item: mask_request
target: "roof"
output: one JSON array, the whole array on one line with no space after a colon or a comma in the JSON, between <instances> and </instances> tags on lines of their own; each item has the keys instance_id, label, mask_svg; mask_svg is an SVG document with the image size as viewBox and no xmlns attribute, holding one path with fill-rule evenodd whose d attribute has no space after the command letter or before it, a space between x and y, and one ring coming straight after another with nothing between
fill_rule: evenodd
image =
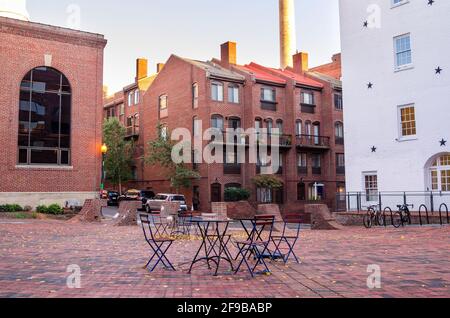
<instances>
[{"instance_id":1,"label":"roof","mask_svg":"<svg viewBox=\"0 0 450 318\"><path fill-rule=\"evenodd\" d=\"M204 70L208 74L206 75L222 79L227 79L235 81L241 81L241 82L245 81L245 77L237 73L224 68L217 64L209 61L204 62L204 61L193 60L191 59L176 56L179 58L195 66Z\"/></svg>"},{"instance_id":2,"label":"roof","mask_svg":"<svg viewBox=\"0 0 450 318\"><path fill-rule=\"evenodd\" d=\"M258 80L260 80L277 84L281 84L285 85L287 82L285 79L275 76L264 70L266 68L255 63L250 63L250 64L242 66L238 65L236 66L237 68L247 72L254 76Z\"/></svg>"},{"instance_id":3,"label":"roof","mask_svg":"<svg viewBox=\"0 0 450 318\"><path fill-rule=\"evenodd\" d=\"M283 75L291 78L295 80L297 84L301 84L302 85L315 87L319 88L323 88L324 86L323 84L300 74L298 74L288 69L284 70L276 69L271 69L275 72L281 75Z\"/></svg>"},{"instance_id":4,"label":"roof","mask_svg":"<svg viewBox=\"0 0 450 318\"><path fill-rule=\"evenodd\" d=\"M342 81L339 80L333 77L322 73L317 72L313 72L309 71L308 74L319 79L330 83L334 88L338 88L342 89Z\"/></svg>"}]
</instances>

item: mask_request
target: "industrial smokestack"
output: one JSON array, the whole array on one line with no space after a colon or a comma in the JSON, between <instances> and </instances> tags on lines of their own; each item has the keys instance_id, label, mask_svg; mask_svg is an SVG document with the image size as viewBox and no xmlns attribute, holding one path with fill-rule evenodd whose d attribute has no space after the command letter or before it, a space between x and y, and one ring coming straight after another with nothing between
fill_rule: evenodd
<instances>
[{"instance_id":1,"label":"industrial smokestack","mask_svg":"<svg viewBox=\"0 0 450 318\"><path fill-rule=\"evenodd\" d=\"M29 16L28 12L26 8L26 0L0 0L0 16L10 18L22 20L27 21L29 21Z\"/></svg>"},{"instance_id":2,"label":"industrial smokestack","mask_svg":"<svg viewBox=\"0 0 450 318\"><path fill-rule=\"evenodd\" d=\"M280 44L281 68L284 69L287 67L293 67L293 55L296 54L296 37L295 14L295 9L294 0L279 0L280 29Z\"/></svg>"}]
</instances>

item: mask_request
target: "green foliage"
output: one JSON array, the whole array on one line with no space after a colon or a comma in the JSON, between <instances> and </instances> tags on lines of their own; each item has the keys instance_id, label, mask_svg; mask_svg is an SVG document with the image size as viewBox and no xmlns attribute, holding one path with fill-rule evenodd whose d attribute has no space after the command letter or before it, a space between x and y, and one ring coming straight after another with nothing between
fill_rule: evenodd
<instances>
[{"instance_id":1,"label":"green foliage","mask_svg":"<svg viewBox=\"0 0 450 318\"><path fill-rule=\"evenodd\" d=\"M39 213L45 214L60 215L64 213L64 210L57 204L53 204L49 206L41 205L36 208L36 211Z\"/></svg>"},{"instance_id":2,"label":"green foliage","mask_svg":"<svg viewBox=\"0 0 450 318\"><path fill-rule=\"evenodd\" d=\"M1 205L0 208L0 212L8 212L12 213L15 212L19 212L24 211L22 207L20 205L14 204L9 204L5 205Z\"/></svg>"},{"instance_id":3,"label":"green foliage","mask_svg":"<svg viewBox=\"0 0 450 318\"><path fill-rule=\"evenodd\" d=\"M164 138L162 135L162 125L158 125L157 129L158 133L158 137L148 143L149 154L145 159L145 163L148 165L159 165L167 171L166 176L171 182L172 187L178 190L182 188L189 189L192 185L192 180L201 178L199 173L190 169L183 163L177 164L172 159L172 151L175 145L175 143L168 138ZM169 131L166 135L170 136Z\"/></svg>"},{"instance_id":4,"label":"green foliage","mask_svg":"<svg viewBox=\"0 0 450 318\"><path fill-rule=\"evenodd\" d=\"M24 213L16 213L12 216L16 219L27 219L31 217L28 214Z\"/></svg>"},{"instance_id":5,"label":"green foliage","mask_svg":"<svg viewBox=\"0 0 450 318\"><path fill-rule=\"evenodd\" d=\"M254 178L253 177L253 182L257 188L268 189L281 189L283 186L283 182L277 177L273 175L261 175Z\"/></svg>"},{"instance_id":6,"label":"green foliage","mask_svg":"<svg viewBox=\"0 0 450 318\"><path fill-rule=\"evenodd\" d=\"M134 149L134 143L131 141L126 141L126 128L121 124L117 118L110 118L103 123L103 139L108 148L108 152L105 156L105 167L106 177L112 184L121 186L122 183L129 181L132 177L132 172Z\"/></svg>"},{"instance_id":7,"label":"green foliage","mask_svg":"<svg viewBox=\"0 0 450 318\"><path fill-rule=\"evenodd\" d=\"M228 202L248 201L251 196L251 194L249 190L240 188L228 188L226 189L225 190L225 201Z\"/></svg>"}]
</instances>

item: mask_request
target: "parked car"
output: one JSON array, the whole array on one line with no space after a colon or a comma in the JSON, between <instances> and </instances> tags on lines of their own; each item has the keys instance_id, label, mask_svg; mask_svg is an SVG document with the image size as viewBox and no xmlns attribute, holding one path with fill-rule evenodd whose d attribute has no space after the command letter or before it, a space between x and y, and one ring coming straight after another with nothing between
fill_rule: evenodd
<instances>
[{"instance_id":1,"label":"parked car","mask_svg":"<svg viewBox=\"0 0 450 318\"><path fill-rule=\"evenodd\" d=\"M165 202L175 202L180 203L180 210L179 212L187 211L188 209L186 202L185 196L184 195L174 194L158 194L152 199L147 201L145 205L145 208L148 213L155 211L161 212L162 204Z\"/></svg>"},{"instance_id":2,"label":"parked car","mask_svg":"<svg viewBox=\"0 0 450 318\"><path fill-rule=\"evenodd\" d=\"M119 201L120 195L118 192L114 191L108 191L107 196L107 205L110 206L117 206L119 205Z\"/></svg>"},{"instance_id":3,"label":"parked car","mask_svg":"<svg viewBox=\"0 0 450 318\"><path fill-rule=\"evenodd\" d=\"M148 200L154 199L156 195L155 194L153 191L149 190L142 190L139 195L139 199L142 203L142 208L145 209L145 206Z\"/></svg>"}]
</instances>

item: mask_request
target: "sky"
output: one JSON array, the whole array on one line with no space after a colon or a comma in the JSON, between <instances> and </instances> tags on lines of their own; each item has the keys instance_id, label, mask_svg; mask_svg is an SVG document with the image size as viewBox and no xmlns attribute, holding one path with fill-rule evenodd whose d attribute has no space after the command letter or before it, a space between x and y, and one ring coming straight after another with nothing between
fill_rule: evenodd
<instances>
[{"instance_id":1,"label":"sky","mask_svg":"<svg viewBox=\"0 0 450 318\"><path fill-rule=\"evenodd\" d=\"M279 43L278 0L272 0L144 0L27 0L27 7L32 21L66 27L76 25L80 30L103 34L108 41L105 51L104 82L109 88L110 92L114 92L135 81L135 58L147 58L149 62L149 72L153 73L156 69L156 63L164 62L173 54L194 59L207 60L220 56L220 44L230 40L238 43L238 64L253 62L272 67L279 67ZM330 62L333 54L340 52L338 0L296 0L297 44L299 51L309 52L311 67Z\"/></svg>"}]
</instances>

